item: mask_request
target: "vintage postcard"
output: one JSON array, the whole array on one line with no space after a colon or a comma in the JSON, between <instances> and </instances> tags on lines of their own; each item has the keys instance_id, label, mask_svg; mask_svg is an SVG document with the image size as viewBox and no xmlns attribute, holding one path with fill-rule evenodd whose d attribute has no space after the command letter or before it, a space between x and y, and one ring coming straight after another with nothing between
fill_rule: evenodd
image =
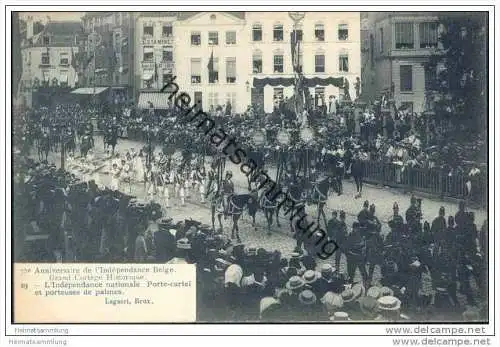
<instances>
[{"instance_id":1,"label":"vintage postcard","mask_svg":"<svg viewBox=\"0 0 500 347\"><path fill-rule=\"evenodd\" d=\"M203 323L309 323L332 332L363 334L363 327L381 330L404 324L446 327L447 323L463 324L463 329L444 332L474 336L480 345L492 320L494 258L490 250L489 193L493 188L489 156L489 120L492 104L490 75L493 25L491 8L453 9L374 8L296 7L274 9L229 6L188 8L146 6L143 10L125 7L67 7L48 11L19 8L7 10L11 28L7 42L12 49L9 122L12 176L10 229L12 293L10 323L12 327L45 324L181 323L203 327ZM400 334L438 334L407 330Z\"/></svg>"}]
</instances>

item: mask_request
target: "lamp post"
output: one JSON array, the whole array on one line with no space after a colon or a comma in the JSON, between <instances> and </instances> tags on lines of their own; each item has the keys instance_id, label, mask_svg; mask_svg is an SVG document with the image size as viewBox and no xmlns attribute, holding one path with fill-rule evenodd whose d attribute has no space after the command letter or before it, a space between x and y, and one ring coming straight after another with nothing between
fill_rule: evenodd
<instances>
[{"instance_id":1,"label":"lamp post","mask_svg":"<svg viewBox=\"0 0 500 347\"><path fill-rule=\"evenodd\" d=\"M293 44L291 48L292 50L292 55L294 58L292 62L293 66L294 75L295 83L295 95L294 106L297 117L301 111L301 107L299 107L299 94L301 99L303 97L303 93L302 88L299 83L301 78L301 71L299 71L299 61L300 51L297 38L297 31L299 24L305 17L305 12L288 12L289 17L293 20Z\"/></svg>"}]
</instances>

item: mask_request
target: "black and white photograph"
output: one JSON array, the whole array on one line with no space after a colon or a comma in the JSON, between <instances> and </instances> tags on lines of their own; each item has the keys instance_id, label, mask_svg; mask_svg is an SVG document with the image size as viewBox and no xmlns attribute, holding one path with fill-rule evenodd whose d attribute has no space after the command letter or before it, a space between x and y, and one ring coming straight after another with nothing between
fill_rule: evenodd
<instances>
[{"instance_id":1,"label":"black and white photograph","mask_svg":"<svg viewBox=\"0 0 500 347\"><path fill-rule=\"evenodd\" d=\"M362 8L295 11L273 10L221 11L232 6L221 6L215 11L158 11L149 6L142 11L87 11L82 6L70 11L11 11L11 98L10 127L11 172L6 178L11 187L11 232L11 263L46 266L135 264L152 269L167 265L192 264L196 267L196 323L229 323L414 324L488 324L492 316L490 281L493 269L489 249L489 192L493 190L489 158L489 125L494 100L490 99L490 15L488 11L432 11L392 11L390 5L371 12ZM109 291L106 302L116 303Z\"/></svg>"}]
</instances>

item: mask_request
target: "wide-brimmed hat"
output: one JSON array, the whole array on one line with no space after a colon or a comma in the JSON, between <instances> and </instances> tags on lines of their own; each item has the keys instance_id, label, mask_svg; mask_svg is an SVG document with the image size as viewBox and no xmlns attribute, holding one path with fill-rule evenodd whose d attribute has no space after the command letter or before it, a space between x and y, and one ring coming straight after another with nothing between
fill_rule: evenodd
<instances>
[{"instance_id":1,"label":"wide-brimmed hat","mask_svg":"<svg viewBox=\"0 0 500 347\"><path fill-rule=\"evenodd\" d=\"M239 287L241 286L241 281L243 276L243 272L242 267L236 264L231 264L226 270L224 274L224 280L225 286L227 286L231 283Z\"/></svg>"},{"instance_id":2,"label":"wide-brimmed hat","mask_svg":"<svg viewBox=\"0 0 500 347\"><path fill-rule=\"evenodd\" d=\"M393 296L385 296L383 297L382 297L377 300L379 307L380 311L395 311L400 309L401 305L401 301L397 298Z\"/></svg>"},{"instance_id":3,"label":"wide-brimmed hat","mask_svg":"<svg viewBox=\"0 0 500 347\"><path fill-rule=\"evenodd\" d=\"M280 301L273 297L265 297L261 299L260 304L260 315L262 319L262 316L265 312L274 308L280 305Z\"/></svg>"},{"instance_id":4,"label":"wide-brimmed hat","mask_svg":"<svg viewBox=\"0 0 500 347\"><path fill-rule=\"evenodd\" d=\"M368 296L364 297L362 297L359 301L360 309L364 316L368 318L375 318L377 315L379 310L379 306L378 302L375 298Z\"/></svg>"},{"instance_id":5,"label":"wide-brimmed hat","mask_svg":"<svg viewBox=\"0 0 500 347\"><path fill-rule=\"evenodd\" d=\"M313 270L308 270L306 271L305 271L302 277L305 283L308 284L314 283L321 275L321 274Z\"/></svg>"},{"instance_id":6,"label":"wide-brimmed hat","mask_svg":"<svg viewBox=\"0 0 500 347\"><path fill-rule=\"evenodd\" d=\"M339 310L343 307L343 303L344 303L341 295L331 292L327 292L321 299L320 301L324 304L328 312L334 312Z\"/></svg>"},{"instance_id":7,"label":"wide-brimmed hat","mask_svg":"<svg viewBox=\"0 0 500 347\"><path fill-rule=\"evenodd\" d=\"M187 238L182 238L177 241L176 245L178 249L187 249L185 250L191 249L191 244Z\"/></svg>"},{"instance_id":8,"label":"wide-brimmed hat","mask_svg":"<svg viewBox=\"0 0 500 347\"><path fill-rule=\"evenodd\" d=\"M301 256L300 253L296 252L292 252L294 253L291 253L291 259L300 259Z\"/></svg>"},{"instance_id":9,"label":"wide-brimmed hat","mask_svg":"<svg viewBox=\"0 0 500 347\"><path fill-rule=\"evenodd\" d=\"M300 302L305 305L310 305L315 304L317 299L315 294L310 290L305 290L301 292L298 297L299 302Z\"/></svg>"},{"instance_id":10,"label":"wide-brimmed hat","mask_svg":"<svg viewBox=\"0 0 500 347\"><path fill-rule=\"evenodd\" d=\"M330 320L333 321L347 321L352 320L349 318L349 314L345 312L342 312L338 311L340 312L335 312L333 316L330 317Z\"/></svg>"},{"instance_id":11,"label":"wide-brimmed hat","mask_svg":"<svg viewBox=\"0 0 500 347\"><path fill-rule=\"evenodd\" d=\"M374 286L369 288L366 294L367 297L370 297L376 300L380 297L381 297L381 294L380 287L379 287Z\"/></svg>"},{"instance_id":12,"label":"wide-brimmed hat","mask_svg":"<svg viewBox=\"0 0 500 347\"><path fill-rule=\"evenodd\" d=\"M290 290L294 290L302 288L305 284L304 279L303 281L302 277L296 276L292 276L288 281L286 284L286 288Z\"/></svg>"}]
</instances>

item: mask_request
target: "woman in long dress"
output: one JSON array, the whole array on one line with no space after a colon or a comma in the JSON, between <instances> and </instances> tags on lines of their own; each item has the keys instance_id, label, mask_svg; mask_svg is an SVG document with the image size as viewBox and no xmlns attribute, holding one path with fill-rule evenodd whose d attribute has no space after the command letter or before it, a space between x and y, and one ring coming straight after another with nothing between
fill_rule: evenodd
<instances>
[{"instance_id":1,"label":"woman in long dress","mask_svg":"<svg viewBox=\"0 0 500 347\"><path fill-rule=\"evenodd\" d=\"M135 169L135 173L136 175L135 180L138 182L144 182L145 178L145 161L144 156L142 150L141 150L138 155L134 158L134 163L133 165Z\"/></svg>"}]
</instances>

